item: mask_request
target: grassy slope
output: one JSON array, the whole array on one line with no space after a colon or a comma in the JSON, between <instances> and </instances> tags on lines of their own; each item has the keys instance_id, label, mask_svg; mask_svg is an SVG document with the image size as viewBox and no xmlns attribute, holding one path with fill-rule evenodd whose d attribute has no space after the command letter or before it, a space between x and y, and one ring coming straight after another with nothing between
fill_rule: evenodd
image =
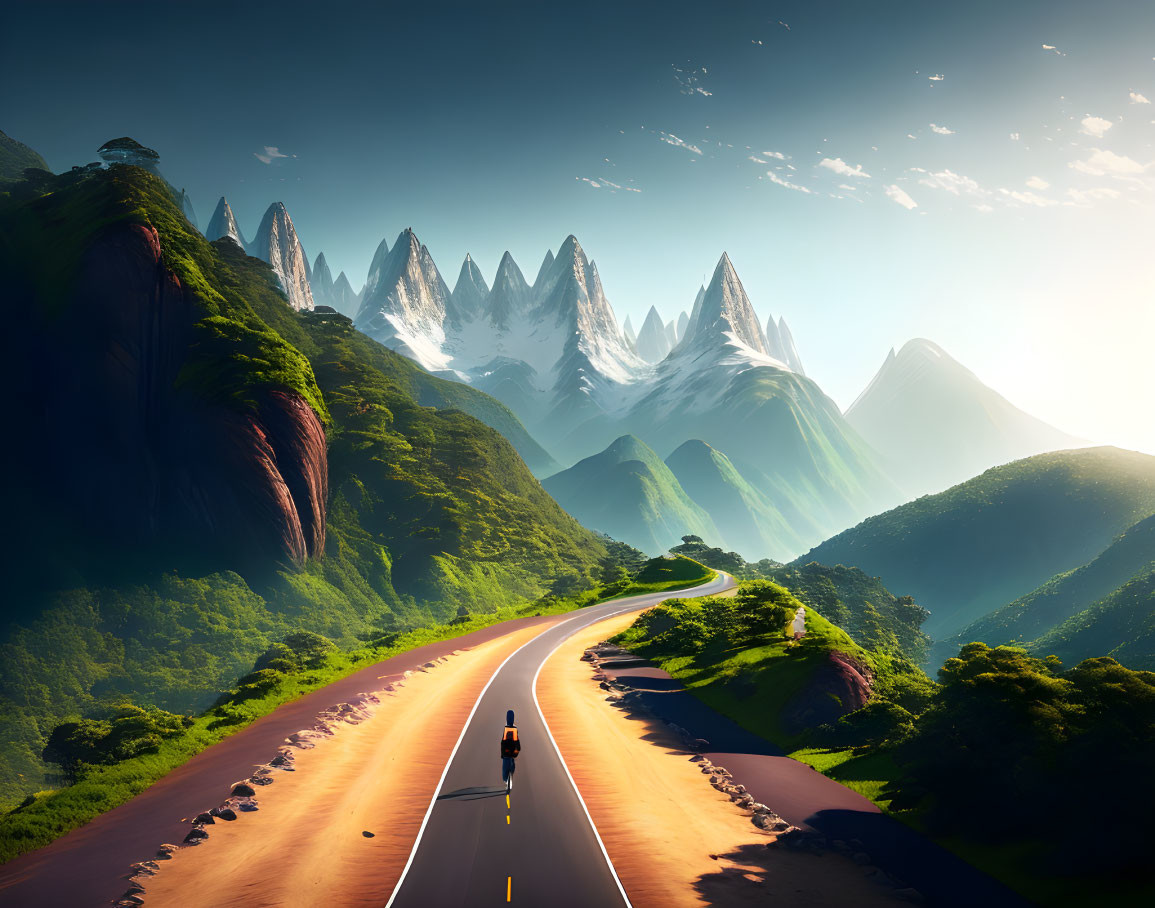
<instances>
[{"instance_id":1,"label":"grassy slope","mask_svg":"<svg viewBox=\"0 0 1155 908\"><path fill-rule=\"evenodd\" d=\"M621 436L606 449L545 480L543 485L559 502L587 526L600 530L652 554L663 552L685 533L716 536L717 532L709 515L685 493L670 470L650 448L632 436Z\"/></svg>"},{"instance_id":2,"label":"grassy slope","mask_svg":"<svg viewBox=\"0 0 1155 908\"><path fill-rule=\"evenodd\" d=\"M187 389L224 406L247 407L250 388L269 387L293 389L310 402L326 424L330 443L330 511L325 555L301 568L253 578L211 569L173 573L174 565L156 564L130 578L95 580L73 574L66 585L23 600L19 625L5 629L0 669L0 798L13 799L38 786L40 748L53 725L127 696L184 711L202 709L272 641L299 627L324 633L346 645L376 634L450 619L460 607L489 613L539 599L560 576L587 589L606 548L547 496L502 436L464 413L420 406L408 391L413 369L402 358L348 329L348 321L297 315L286 304L267 265L245 256L230 243L208 244L183 217L164 182L136 168L117 167L94 175L58 177L47 195L23 194L0 200L0 256L33 292L34 304L61 318L79 257L102 231L123 222L156 227L166 263L200 299L206 319L180 379Z\"/></svg>"},{"instance_id":3,"label":"grassy slope","mask_svg":"<svg viewBox=\"0 0 1155 908\"><path fill-rule=\"evenodd\" d=\"M0 863L44 845L129 799L207 747L240 730L280 706L379 661L429 643L451 639L494 624L530 614L552 614L590 603L591 595L546 606L532 604L515 609L507 607L491 614L470 616L467 620L444 625L433 625L405 633L386 643L331 654L321 664L282 677L265 695L210 709L198 716L186 734L164 743L154 752L112 765L91 768L79 783L57 790L43 791L30 798L19 809L0 816Z\"/></svg>"},{"instance_id":4,"label":"grassy slope","mask_svg":"<svg viewBox=\"0 0 1155 908\"><path fill-rule=\"evenodd\" d=\"M927 616L927 611L908 597L897 598L876 578L868 576L860 570L839 565L832 567L811 562L801 566L790 565L766 571L767 578L787 588L803 603L817 610L833 623L847 631L858 643L869 649L898 653L917 663L923 660L930 638L920 629Z\"/></svg>"},{"instance_id":5,"label":"grassy slope","mask_svg":"<svg viewBox=\"0 0 1155 908\"><path fill-rule=\"evenodd\" d=\"M791 756L809 764L885 807L882 789L895 776L896 768L887 756L860 754L851 749L806 748L805 734L792 734L781 726L780 715L834 649L872 665L877 658L857 644L845 631L825 619L811 607L806 610L806 636L795 642L784 630L776 638L770 637L758 645L733 645L725 640L714 640L700 653L688 655L647 637L640 621L614 640L659 665L705 703L750 731L779 746Z\"/></svg>"},{"instance_id":6,"label":"grassy slope","mask_svg":"<svg viewBox=\"0 0 1155 908\"><path fill-rule=\"evenodd\" d=\"M1132 669L1155 671L1155 562L1148 565L1120 587L1027 645L1029 651L1041 656L1056 655L1064 664L1072 665L1092 656L1106 654Z\"/></svg>"},{"instance_id":7,"label":"grassy slope","mask_svg":"<svg viewBox=\"0 0 1155 908\"><path fill-rule=\"evenodd\" d=\"M1104 653L1120 658L1113 650L1121 644L1127 647L1136 628L1124 630L1116 626L1113 617L1123 614L1114 608L1098 606L1106 600L1120 605L1125 597L1121 590L1134 579L1150 572L1155 565L1155 519L1153 515L1122 533L1099 557L1077 569L1060 574L1027 595L975 622L958 635L935 648L938 663L954 655L960 646L973 640L990 644L1021 643L1037 653L1049 646L1063 647L1065 663L1074 652L1073 661ZM1073 639L1063 644L1066 638L1081 634L1078 628L1096 626L1098 639L1093 646L1071 646ZM1099 616L1093 622L1089 619L1074 620L1080 613L1093 608ZM1151 668L1151 662L1134 663L1119 659L1133 668ZM1069 619L1075 621L1063 630L1058 629ZM1141 651L1129 646L1129 653L1136 654ZM1131 585L1132 593L1139 588Z\"/></svg>"},{"instance_id":8,"label":"grassy slope","mask_svg":"<svg viewBox=\"0 0 1155 908\"><path fill-rule=\"evenodd\" d=\"M730 545L748 558L785 557L785 553L798 550L802 543L793 528L762 493L745 479L725 454L698 440L691 440L684 443L666 459L666 463L689 496L710 514Z\"/></svg>"},{"instance_id":9,"label":"grassy slope","mask_svg":"<svg viewBox=\"0 0 1155 908\"><path fill-rule=\"evenodd\" d=\"M41 792L27 799L19 809L0 816L0 863L43 845L128 800L205 748L240 730L280 706L375 663L426 644L458 637L479 629L527 615L549 615L587 606L609 593L608 588L599 593L589 590L568 598L505 608L486 614L477 614L445 624L428 626L401 634L389 634L351 650L330 652L324 659L298 671L280 674L274 685L259 697L242 697L236 686L224 693L230 701L199 714L185 734L164 742L154 752L107 766L90 767L79 782L63 789ZM632 578L634 582L615 598L690 587L710 580L715 572L688 558L651 560Z\"/></svg>"},{"instance_id":10,"label":"grassy slope","mask_svg":"<svg viewBox=\"0 0 1155 908\"><path fill-rule=\"evenodd\" d=\"M629 586L615 596L617 598L659 592L664 592L706 582L716 576L713 570L691 559L681 556L674 558L660 558L649 561L634 577Z\"/></svg>"},{"instance_id":11,"label":"grassy slope","mask_svg":"<svg viewBox=\"0 0 1155 908\"><path fill-rule=\"evenodd\" d=\"M27 168L49 169L44 159L34 150L0 131L0 185L18 181L23 178L23 171Z\"/></svg>"},{"instance_id":12,"label":"grassy slope","mask_svg":"<svg viewBox=\"0 0 1155 908\"><path fill-rule=\"evenodd\" d=\"M939 638L955 634L976 619L1030 591L1056 574L1076 567L1096 557L1122 531L1155 511L1155 458L1113 448L1095 448L1036 456L994 469L943 493L924 497L866 521L819 546L796 561L852 565L880 578L889 589L911 595L931 612L926 631Z\"/></svg>"}]
</instances>

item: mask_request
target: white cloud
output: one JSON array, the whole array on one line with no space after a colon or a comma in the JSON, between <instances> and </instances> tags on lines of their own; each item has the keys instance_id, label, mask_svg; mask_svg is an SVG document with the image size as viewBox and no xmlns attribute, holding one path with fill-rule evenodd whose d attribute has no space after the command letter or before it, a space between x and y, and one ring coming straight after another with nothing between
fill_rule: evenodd
<instances>
[{"instance_id":1,"label":"white cloud","mask_svg":"<svg viewBox=\"0 0 1155 908\"><path fill-rule=\"evenodd\" d=\"M686 142L675 135L663 131L659 131L659 138L666 143L674 146L683 148L697 155L703 155L702 149L697 146Z\"/></svg>"},{"instance_id":2,"label":"white cloud","mask_svg":"<svg viewBox=\"0 0 1155 908\"><path fill-rule=\"evenodd\" d=\"M708 71L706 67L701 67L694 69L682 69L672 64L675 78L678 82L682 93L688 95L699 95L708 97L713 94L700 84L703 77L707 75Z\"/></svg>"},{"instance_id":3,"label":"white cloud","mask_svg":"<svg viewBox=\"0 0 1155 908\"><path fill-rule=\"evenodd\" d=\"M930 128L934 133L942 135L952 135L957 132L949 128L931 123Z\"/></svg>"},{"instance_id":4,"label":"white cloud","mask_svg":"<svg viewBox=\"0 0 1155 908\"><path fill-rule=\"evenodd\" d=\"M917 138L916 136L910 133L908 133L906 137L909 139L916 140Z\"/></svg>"},{"instance_id":5,"label":"white cloud","mask_svg":"<svg viewBox=\"0 0 1155 908\"><path fill-rule=\"evenodd\" d=\"M913 167L912 171L923 174L918 184L934 189L945 191L956 196L966 195L983 196L988 195L975 180L947 169L934 173Z\"/></svg>"},{"instance_id":6,"label":"white cloud","mask_svg":"<svg viewBox=\"0 0 1155 908\"><path fill-rule=\"evenodd\" d=\"M849 191L856 191L858 188L858 186L847 184L839 184L838 188Z\"/></svg>"},{"instance_id":7,"label":"white cloud","mask_svg":"<svg viewBox=\"0 0 1155 908\"><path fill-rule=\"evenodd\" d=\"M1095 176L1103 176L1108 175L1125 177L1143 173L1147 167L1126 156L1118 155L1111 151L1094 148L1089 158L1072 162L1068 165L1077 171Z\"/></svg>"},{"instance_id":8,"label":"white cloud","mask_svg":"<svg viewBox=\"0 0 1155 908\"><path fill-rule=\"evenodd\" d=\"M1081 132L1085 134L1100 138L1114 125L1111 121L1100 117L1092 116L1087 116L1081 120Z\"/></svg>"},{"instance_id":9,"label":"white cloud","mask_svg":"<svg viewBox=\"0 0 1155 908\"><path fill-rule=\"evenodd\" d=\"M902 189L896 185L887 185L885 189L887 197L908 210L910 210L918 207L917 203Z\"/></svg>"},{"instance_id":10,"label":"white cloud","mask_svg":"<svg viewBox=\"0 0 1155 908\"><path fill-rule=\"evenodd\" d=\"M1151 103L1149 99L1139 92L1131 91L1129 94L1130 102L1133 104L1149 104Z\"/></svg>"},{"instance_id":11,"label":"white cloud","mask_svg":"<svg viewBox=\"0 0 1155 908\"><path fill-rule=\"evenodd\" d=\"M764 151L760 153L765 157L774 158L780 160L786 160L788 156L780 152L774 151Z\"/></svg>"},{"instance_id":12,"label":"white cloud","mask_svg":"<svg viewBox=\"0 0 1155 908\"><path fill-rule=\"evenodd\" d=\"M619 190L640 193L641 190L633 187L625 186L603 178L599 178L593 179L585 177L575 177L576 180L585 182L595 189L604 188L608 188L611 193Z\"/></svg>"},{"instance_id":13,"label":"white cloud","mask_svg":"<svg viewBox=\"0 0 1155 908\"><path fill-rule=\"evenodd\" d=\"M1052 52L1060 56L1067 56L1064 52L1059 51L1056 46L1051 45L1043 44L1042 49Z\"/></svg>"},{"instance_id":14,"label":"white cloud","mask_svg":"<svg viewBox=\"0 0 1155 908\"><path fill-rule=\"evenodd\" d=\"M931 81L943 81L946 77L942 74L935 74L927 77Z\"/></svg>"},{"instance_id":15,"label":"white cloud","mask_svg":"<svg viewBox=\"0 0 1155 908\"><path fill-rule=\"evenodd\" d=\"M1101 187L1086 190L1068 189L1066 194L1071 199L1073 204L1078 205L1088 205L1095 201L1105 200L1118 198L1121 194L1119 191L1108 187Z\"/></svg>"},{"instance_id":16,"label":"white cloud","mask_svg":"<svg viewBox=\"0 0 1155 908\"><path fill-rule=\"evenodd\" d=\"M811 189L788 181L781 177L771 171L767 171L766 175L772 182L776 184L792 190L801 192L805 194L811 194Z\"/></svg>"},{"instance_id":17,"label":"white cloud","mask_svg":"<svg viewBox=\"0 0 1155 908\"><path fill-rule=\"evenodd\" d=\"M1038 190L1047 190L1051 185L1045 180L1037 176L1033 176L1026 180L1026 185L1030 188Z\"/></svg>"},{"instance_id":18,"label":"white cloud","mask_svg":"<svg viewBox=\"0 0 1155 908\"><path fill-rule=\"evenodd\" d=\"M263 163L269 164L276 159L282 159L291 157L295 158L296 155L288 155L280 152L277 146L264 146L262 152L255 152L254 156Z\"/></svg>"},{"instance_id":19,"label":"white cloud","mask_svg":"<svg viewBox=\"0 0 1155 908\"><path fill-rule=\"evenodd\" d=\"M865 178L871 178L871 175L865 172L860 164L856 165L852 167L840 158L831 159L825 158L819 162L819 166L824 167L840 175L848 177Z\"/></svg>"},{"instance_id":20,"label":"white cloud","mask_svg":"<svg viewBox=\"0 0 1155 908\"><path fill-rule=\"evenodd\" d=\"M1020 133L1014 132L1009 134L1010 141L1020 141Z\"/></svg>"},{"instance_id":21,"label":"white cloud","mask_svg":"<svg viewBox=\"0 0 1155 908\"><path fill-rule=\"evenodd\" d=\"M999 192L1003 197L1020 203L1038 207L1048 207L1059 204L1057 201L1044 197L1032 192L1023 192L1015 190L1000 189Z\"/></svg>"},{"instance_id":22,"label":"white cloud","mask_svg":"<svg viewBox=\"0 0 1155 908\"><path fill-rule=\"evenodd\" d=\"M986 203L982 203L972 206L978 211L984 213L988 213L994 211L994 207Z\"/></svg>"}]
</instances>

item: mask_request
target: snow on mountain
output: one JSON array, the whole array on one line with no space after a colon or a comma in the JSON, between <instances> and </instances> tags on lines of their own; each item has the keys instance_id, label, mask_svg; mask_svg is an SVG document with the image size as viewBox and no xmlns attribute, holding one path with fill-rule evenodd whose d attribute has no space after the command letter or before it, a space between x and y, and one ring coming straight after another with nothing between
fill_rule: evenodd
<instances>
[{"instance_id":1,"label":"snow on mountain","mask_svg":"<svg viewBox=\"0 0 1155 908\"><path fill-rule=\"evenodd\" d=\"M451 294L426 248L418 240L409 227L400 234L392 250L384 255L376 272L371 268L370 279L355 322L358 328L390 348L409 356L430 371L439 372L448 369L450 357L444 350L447 315L452 316L454 312L450 299Z\"/></svg>"},{"instance_id":2,"label":"snow on mountain","mask_svg":"<svg viewBox=\"0 0 1155 908\"><path fill-rule=\"evenodd\" d=\"M374 290L380 281L382 274L382 267L389 252L387 241L383 238L376 249L367 273L366 281L359 295L362 301Z\"/></svg>"},{"instance_id":3,"label":"snow on mountain","mask_svg":"<svg viewBox=\"0 0 1155 908\"><path fill-rule=\"evenodd\" d=\"M329 304L343 314L353 317L357 314L360 300L358 294L354 292L346 274L342 271L334 282L330 297Z\"/></svg>"},{"instance_id":4,"label":"snow on mountain","mask_svg":"<svg viewBox=\"0 0 1155 908\"><path fill-rule=\"evenodd\" d=\"M735 341L760 354L768 356L766 341L756 314L727 254L723 253L710 284L703 297L695 325L695 334L720 331L733 333Z\"/></svg>"},{"instance_id":5,"label":"snow on mountain","mask_svg":"<svg viewBox=\"0 0 1155 908\"><path fill-rule=\"evenodd\" d=\"M679 342L685 337L689 321L689 315L683 310L679 315L676 324L676 341Z\"/></svg>"},{"instance_id":6,"label":"snow on mountain","mask_svg":"<svg viewBox=\"0 0 1155 908\"><path fill-rule=\"evenodd\" d=\"M672 347L662 320L655 307L651 306L641 329L638 334L636 345L639 356L648 362L653 363L659 362L666 357Z\"/></svg>"},{"instance_id":7,"label":"snow on mountain","mask_svg":"<svg viewBox=\"0 0 1155 908\"><path fill-rule=\"evenodd\" d=\"M310 285L315 305L334 305L331 301L334 284L331 271L322 251L316 258L310 272Z\"/></svg>"},{"instance_id":8,"label":"snow on mountain","mask_svg":"<svg viewBox=\"0 0 1155 908\"><path fill-rule=\"evenodd\" d=\"M226 198L222 196L218 202L217 206L205 232L205 236L210 242L225 236L230 236L243 249L248 249L248 244L241 233L232 210Z\"/></svg>"},{"instance_id":9,"label":"snow on mountain","mask_svg":"<svg viewBox=\"0 0 1155 908\"><path fill-rule=\"evenodd\" d=\"M547 250L540 267L532 288L535 295L539 293L542 287L544 277L549 271L554 261L554 256L552 250Z\"/></svg>"},{"instance_id":10,"label":"snow on mountain","mask_svg":"<svg viewBox=\"0 0 1155 908\"><path fill-rule=\"evenodd\" d=\"M526 314L532 302L533 292L527 283L521 270L507 250L503 255L494 278L493 288L489 295L484 307L490 325L501 331L509 331L512 325ZM547 253L546 259L552 266L552 257ZM542 281L540 272L536 282Z\"/></svg>"},{"instance_id":11,"label":"snow on mountain","mask_svg":"<svg viewBox=\"0 0 1155 908\"><path fill-rule=\"evenodd\" d=\"M575 237L570 235L562 245L543 282L534 315L543 337L554 335L562 340L562 357L554 360L554 390L566 395L585 394L601 409L611 409L618 404L620 386L632 385L644 363L627 346L619 330L617 319L605 295L595 263L588 259Z\"/></svg>"},{"instance_id":12,"label":"snow on mountain","mask_svg":"<svg viewBox=\"0 0 1155 908\"><path fill-rule=\"evenodd\" d=\"M790 330L784 318L780 317L778 325L778 332L780 339L783 358L793 371L804 375L805 373Z\"/></svg>"},{"instance_id":13,"label":"snow on mountain","mask_svg":"<svg viewBox=\"0 0 1155 908\"><path fill-rule=\"evenodd\" d=\"M705 286L700 286L695 298L687 323L686 329L682 336L681 343L695 330L702 306L705 295Z\"/></svg>"},{"instance_id":14,"label":"snow on mountain","mask_svg":"<svg viewBox=\"0 0 1155 908\"><path fill-rule=\"evenodd\" d=\"M636 348L637 334L634 329L629 315L627 315L623 325L623 335L625 339Z\"/></svg>"},{"instance_id":15,"label":"snow on mountain","mask_svg":"<svg viewBox=\"0 0 1155 908\"><path fill-rule=\"evenodd\" d=\"M1085 442L1066 434L1015 407L937 345L926 339L913 339L896 354L892 348L880 370L845 414L849 423L888 460L895 479L910 494L938 492L994 466L1047 451L1085 446Z\"/></svg>"},{"instance_id":16,"label":"snow on mountain","mask_svg":"<svg viewBox=\"0 0 1155 908\"><path fill-rule=\"evenodd\" d=\"M489 289L480 271L468 253L462 265L452 296L452 301L455 309L463 318L472 319L481 314L489 293Z\"/></svg>"},{"instance_id":17,"label":"snow on mountain","mask_svg":"<svg viewBox=\"0 0 1155 908\"><path fill-rule=\"evenodd\" d=\"M676 327L675 322L672 320L665 325L665 332L670 349L677 345L679 339Z\"/></svg>"},{"instance_id":18,"label":"snow on mountain","mask_svg":"<svg viewBox=\"0 0 1155 908\"><path fill-rule=\"evenodd\" d=\"M309 269L305 254L290 217L283 203L277 202L268 207L253 243L252 254L270 264L278 277L290 304L296 310L312 310L314 306L309 280Z\"/></svg>"}]
</instances>

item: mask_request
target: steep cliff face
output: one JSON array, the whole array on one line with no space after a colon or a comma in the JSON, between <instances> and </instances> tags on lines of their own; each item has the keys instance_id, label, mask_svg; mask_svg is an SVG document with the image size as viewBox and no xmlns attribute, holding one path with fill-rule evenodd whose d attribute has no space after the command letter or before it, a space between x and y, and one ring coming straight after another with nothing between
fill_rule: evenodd
<instances>
[{"instance_id":1,"label":"steep cliff face","mask_svg":"<svg viewBox=\"0 0 1155 908\"><path fill-rule=\"evenodd\" d=\"M67 522L68 530L145 558L161 552L174 563L209 563L238 569L271 561L300 563L323 550L327 486L326 433L319 417L299 393L267 387L244 387L244 405L237 396L206 395L179 379L198 336L196 324L205 314L200 301L164 263L160 240L152 226L121 223L105 231L84 251L59 316L48 318L31 297L22 311L35 330L13 332L35 342L21 350L8 349L5 364L28 382L26 476L43 478L34 505Z\"/></svg>"},{"instance_id":2,"label":"steep cliff face","mask_svg":"<svg viewBox=\"0 0 1155 908\"><path fill-rule=\"evenodd\" d=\"M826 654L825 660L818 666L804 688L797 693L784 709L782 717L783 727L791 734L796 734L808 728L835 721L839 718L861 708L869 701L873 686L873 673L865 663L843 652L835 650Z\"/></svg>"},{"instance_id":3,"label":"steep cliff face","mask_svg":"<svg viewBox=\"0 0 1155 908\"><path fill-rule=\"evenodd\" d=\"M292 307L297 310L310 310L315 307L310 285L308 262L292 221L283 203L276 202L267 210L252 244L252 253L272 266Z\"/></svg>"}]
</instances>

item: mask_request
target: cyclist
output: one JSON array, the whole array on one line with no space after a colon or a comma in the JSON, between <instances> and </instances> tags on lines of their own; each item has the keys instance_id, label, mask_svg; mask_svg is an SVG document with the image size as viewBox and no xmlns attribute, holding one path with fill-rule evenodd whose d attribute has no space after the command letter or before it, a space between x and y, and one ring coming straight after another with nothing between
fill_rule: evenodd
<instances>
[{"instance_id":1,"label":"cyclist","mask_svg":"<svg viewBox=\"0 0 1155 908\"><path fill-rule=\"evenodd\" d=\"M516 758L520 752L521 746L517 728L514 722L514 710L508 710L506 718L506 723L502 736L501 745L502 769L502 779L506 786L507 791L511 790Z\"/></svg>"}]
</instances>

